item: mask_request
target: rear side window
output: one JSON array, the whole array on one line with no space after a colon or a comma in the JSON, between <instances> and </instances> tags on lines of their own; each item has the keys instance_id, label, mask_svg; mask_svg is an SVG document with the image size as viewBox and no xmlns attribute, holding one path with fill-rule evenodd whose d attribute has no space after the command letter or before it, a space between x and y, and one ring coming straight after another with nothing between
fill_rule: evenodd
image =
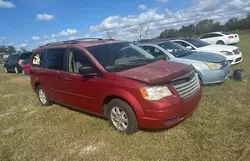
<instances>
[{"instance_id":1,"label":"rear side window","mask_svg":"<svg viewBox=\"0 0 250 161\"><path fill-rule=\"evenodd\" d=\"M45 64L45 68L51 69L53 70L57 70L66 71L66 62L65 64L66 56L66 48L58 48L56 49L48 49L46 55Z\"/></svg>"},{"instance_id":2,"label":"rear side window","mask_svg":"<svg viewBox=\"0 0 250 161\"><path fill-rule=\"evenodd\" d=\"M43 65L44 59L45 51L36 51L33 56L32 61L32 66L35 67L42 67Z\"/></svg>"},{"instance_id":3,"label":"rear side window","mask_svg":"<svg viewBox=\"0 0 250 161\"><path fill-rule=\"evenodd\" d=\"M201 39L210 38L211 37L210 34L209 34L202 36Z\"/></svg>"}]
</instances>

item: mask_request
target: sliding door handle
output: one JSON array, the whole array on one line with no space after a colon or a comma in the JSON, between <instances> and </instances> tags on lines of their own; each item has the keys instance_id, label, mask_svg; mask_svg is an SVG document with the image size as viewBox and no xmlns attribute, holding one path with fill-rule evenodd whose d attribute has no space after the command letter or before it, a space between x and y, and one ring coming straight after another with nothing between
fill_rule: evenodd
<instances>
[{"instance_id":1,"label":"sliding door handle","mask_svg":"<svg viewBox=\"0 0 250 161\"><path fill-rule=\"evenodd\" d=\"M65 77L65 80L70 81L72 81L72 78L68 77Z\"/></svg>"}]
</instances>

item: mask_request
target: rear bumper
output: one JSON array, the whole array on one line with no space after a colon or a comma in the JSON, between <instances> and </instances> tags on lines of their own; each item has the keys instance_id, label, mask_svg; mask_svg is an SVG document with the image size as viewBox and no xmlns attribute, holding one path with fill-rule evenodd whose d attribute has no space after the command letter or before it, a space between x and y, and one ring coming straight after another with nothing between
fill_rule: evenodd
<instances>
[{"instance_id":1,"label":"rear bumper","mask_svg":"<svg viewBox=\"0 0 250 161\"><path fill-rule=\"evenodd\" d=\"M172 104L169 104L164 107L165 109L160 110L156 110L157 107L145 110L144 117L143 117L138 120L140 128L152 128L154 129L165 128L173 126L181 122L190 116L197 108L199 104L202 94L202 88L200 88L196 93L196 94L191 97L190 98L185 100L179 97L175 97L172 101L169 102Z\"/></svg>"},{"instance_id":2,"label":"rear bumper","mask_svg":"<svg viewBox=\"0 0 250 161\"><path fill-rule=\"evenodd\" d=\"M203 84L212 84L221 83L228 79L230 73L231 67L231 66L228 62L228 64L225 68L218 70L207 70L201 71L201 77Z\"/></svg>"}]
</instances>

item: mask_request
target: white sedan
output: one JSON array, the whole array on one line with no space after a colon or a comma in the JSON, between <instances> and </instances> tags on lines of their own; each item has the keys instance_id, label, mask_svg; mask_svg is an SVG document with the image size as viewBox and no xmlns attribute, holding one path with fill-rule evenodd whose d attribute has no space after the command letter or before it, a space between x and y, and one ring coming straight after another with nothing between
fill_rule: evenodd
<instances>
[{"instance_id":1,"label":"white sedan","mask_svg":"<svg viewBox=\"0 0 250 161\"><path fill-rule=\"evenodd\" d=\"M199 38L200 39L211 44L221 44L225 45L224 44L228 45L232 44L236 44L240 41L239 36L238 34L232 34L224 32L211 32L213 33L208 33L204 35Z\"/></svg>"},{"instance_id":2,"label":"white sedan","mask_svg":"<svg viewBox=\"0 0 250 161\"><path fill-rule=\"evenodd\" d=\"M225 56L228 61L233 65L240 63L243 59L242 54L240 50L237 46L221 45L212 45L206 42L202 41L198 39L186 38L182 38L184 39L178 39L170 40L181 45L191 50L205 52L209 52L219 54Z\"/></svg>"}]
</instances>

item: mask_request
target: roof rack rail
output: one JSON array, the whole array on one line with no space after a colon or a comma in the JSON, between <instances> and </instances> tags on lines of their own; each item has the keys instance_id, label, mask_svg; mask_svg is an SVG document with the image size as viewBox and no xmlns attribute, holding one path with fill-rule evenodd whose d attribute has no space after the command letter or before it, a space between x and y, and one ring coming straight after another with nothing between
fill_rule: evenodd
<instances>
[{"instance_id":1,"label":"roof rack rail","mask_svg":"<svg viewBox=\"0 0 250 161\"><path fill-rule=\"evenodd\" d=\"M77 39L64 41L61 41L49 43L48 43L44 46L50 46L60 44L76 44L80 42L80 41L89 40L104 40L101 38L81 38Z\"/></svg>"}]
</instances>

